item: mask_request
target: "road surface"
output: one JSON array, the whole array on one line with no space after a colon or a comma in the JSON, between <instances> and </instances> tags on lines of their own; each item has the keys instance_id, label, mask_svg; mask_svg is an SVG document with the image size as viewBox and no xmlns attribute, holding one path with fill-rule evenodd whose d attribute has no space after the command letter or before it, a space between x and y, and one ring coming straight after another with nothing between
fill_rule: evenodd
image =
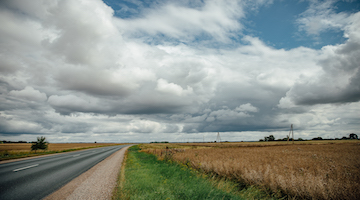
<instances>
[{"instance_id":1,"label":"road surface","mask_svg":"<svg viewBox=\"0 0 360 200\"><path fill-rule=\"evenodd\" d=\"M115 152L128 145L117 145L119 146L114 146L98 148L56 155L19 161L4 164L0 164L0 199L5 199L9 200L16 199L42 199L70 181L86 171Z\"/></svg>"}]
</instances>

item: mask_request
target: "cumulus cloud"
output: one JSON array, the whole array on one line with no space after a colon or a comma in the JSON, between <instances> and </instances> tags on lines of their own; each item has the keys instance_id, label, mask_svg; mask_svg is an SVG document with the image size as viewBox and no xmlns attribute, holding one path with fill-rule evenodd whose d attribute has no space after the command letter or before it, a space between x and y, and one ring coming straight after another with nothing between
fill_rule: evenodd
<instances>
[{"instance_id":1,"label":"cumulus cloud","mask_svg":"<svg viewBox=\"0 0 360 200\"><path fill-rule=\"evenodd\" d=\"M242 118L249 117L249 115L248 114L244 112L240 112L226 109L221 109L223 110L219 110L211 112L209 116L211 119L207 121L209 121L216 120L229 122L235 120L241 119Z\"/></svg>"},{"instance_id":2,"label":"cumulus cloud","mask_svg":"<svg viewBox=\"0 0 360 200\"><path fill-rule=\"evenodd\" d=\"M2 133L3 134L8 135L6 134L13 135L20 135L25 133L28 134L36 134L43 131L42 127L39 124L31 122L32 121L17 119L8 120L5 118L1 117L0 120L0 126L1 124L0 130Z\"/></svg>"},{"instance_id":3,"label":"cumulus cloud","mask_svg":"<svg viewBox=\"0 0 360 200\"><path fill-rule=\"evenodd\" d=\"M296 20L299 25L299 29L306 32L308 34L317 36L321 33L330 29L334 29L336 30L340 29L344 29L345 24L346 25L349 14L344 12L336 13L334 10L336 1L332 0L326 1L320 1L317 0L313 1L309 1L310 5L308 9L299 16L301 17Z\"/></svg>"},{"instance_id":4,"label":"cumulus cloud","mask_svg":"<svg viewBox=\"0 0 360 200\"><path fill-rule=\"evenodd\" d=\"M172 94L179 96L185 96L192 93L192 88L188 86L186 90L185 90L180 86L176 84L172 83L168 83L167 81L163 79L159 79L157 82L157 85L156 90L160 91L160 92Z\"/></svg>"},{"instance_id":5,"label":"cumulus cloud","mask_svg":"<svg viewBox=\"0 0 360 200\"><path fill-rule=\"evenodd\" d=\"M73 112L99 112L102 108L97 101L99 101L95 98L89 97L90 96L81 97L74 95L65 95L61 96L55 95L53 95L49 97L48 101L49 105L56 109L60 113L65 114L69 114Z\"/></svg>"},{"instance_id":6,"label":"cumulus cloud","mask_svg":"<svg viewBox=\"0 0 360 200\"><path fill-rule=\"evenodd\" d=\"M360 74L360 59L358 55L360 54L360 13L358 12L348 17L345 26L345 34L349 39L343 44L332 46L326 46L322 48L320 58L317 63L322 69L319 73L302 79L295 83L293 87L287 93L286 97L282 98L280 102L280 106L285 106L285 104L291 105L291 103L301 105L325 104L330 103L339 103L356 102L360 100L360 90L359 86Z\"/></svg>"},{"instance_id":7,"label":"cumulus cloud","mask_svg":"<svg viewBox=\"0 0 360 200\"><path fill-rule=\"evenodd\" d=\"M129 123L128 130L131 132L142 133L146 133L159 132L159 128L160 130L162 127L162 125L160 123L148 120L135 120Z\"/></svg>"},{"instance_id":8,"label":"cumulus cloud","mask_svg":"<svg viewBox=\"0 0 360 200\"><path fill-rule=\"evenodd\" d=\"M13 90L9 92L9 95L18 98L33 101L46 101L47 99L47 98L46 94L41 92L37 90L36 90L30 86L26 86L23 90Z\"/></svg>"},{"instance_id":9,"label":"cumulus cloud","mask_svg":"<svg viewBox=\"0 0 360 200\"><path fill-rule=\"evenodd\" d=\"M107 40L116 34L117 30L111 21L112 21L113 10L100 1L78 1L74 2L70 1L58 1L55 6L47 7L47 15L46 20L42 21L42 26L49 31L53 31L54 36L56 37L43 40L42 44L53 53L64 58L71 63L78 64L86 64L92 67L106 64L108 51L104 48Z\"/></svg>"},{"instance_id":10,"label":"cumulus cloud","mask_svg":"<svg viewBox=\"0 0 360 200\"><path fill-rule=\"evenodd\" d=\"M31 140L33 134L43 134L56 141L113 141L145 141L172 138L187 138L183 135L209 134L228 131L228 138L240 137L244 130L251 137L250 130L255 134L250 140L258 138L269 131L285 131L293 122L305 136L312 137L306 130L338 130L349 124L349 130L356 130L356 112L346 113L347 109L357 109L359 100L360 13L335 13L331 8L332 3L314 1L296 22L300 29L310 35L317 35L329 29L342 30L347 41L341 44L324 46L320 49L299 47L287 50L270 47L260 38L253 35L246 35L245 21L247 14L273 1L166 1L144 7L140 2L134 16L121 18L113 15L117 12L100 0L84 1L30 1L0 1L0 62L0 134L10 138L15 135ZM215 48L215 43L223 45Z\"/></svg>"},{"instance_id":11,"label":"cumulus cloud","mask_svg":"<svg viewBox=\"0 0 360 200\"><path fill-rule=\"evenodd\" d=\"M201 7L186 7L180 4L172 3L163 5L156 9L147 10L142 18L130 19L119 19L117 22L122 28L127 29L128 33L135 35L139 32L144 32L151 35L163 34L171 38L179 39L181 41L190 41L195 40L197 36L204 34L224 42L225 41L230 42L229 37L233 31L237 31L242 29L242 25L237 21L245 15L241 4L236 1L221 1L211 0L209 1L205 1Z\"/></svg>"},{"instance_id":12,"label":"cumulus cloud","mask_svg":"<svg viewBox=\"0 0 360 200\"><path fill-rule=\"evenodd\" d=\"M246 103L248 104L243 104L238 107L235 109L236 111L245 112L258 112L258 108L255 107L250 104L252 103Z\"/></svg>"}]
</instances>

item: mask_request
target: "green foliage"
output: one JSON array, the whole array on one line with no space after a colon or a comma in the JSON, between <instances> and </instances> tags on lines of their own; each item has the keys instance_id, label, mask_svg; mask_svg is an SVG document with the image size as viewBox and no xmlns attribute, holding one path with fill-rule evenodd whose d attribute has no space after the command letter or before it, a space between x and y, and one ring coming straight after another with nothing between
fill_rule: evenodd
<instances>
[{"instance_id":1,"label":"green foliage","mask_svg":"<svg viewBox=\"0 0 360 200\"><path fill-rule=\"evenodd\" d=\"M275 137L272 135L271 135L268 137L263 138L266 140L264 141L275 141Z\"/></svg>"},{"instance_id":2,"label":"green foliage","mask_svg":"<svg viewBox=\"0 0 360 200\"><path fill-rule=\"evenodd\" d=\"M41 136L42 137L37 137L37 141L32 144L31 149L31 150L35 150L35 152L39 149L46 150L48 149L48 145L49 143L47 142L45 137Z\"/></svg>"},{"instance_id":3,"label":"green foliage","mask_svg":"<svg viewBox=\"0 0 360 200\"><path fill-rule=\"evenodd\" d=\"M125 180L122 186L122 190L117 192L119 193L113 199L120 199L121 197L125 199L204 199L242 199L242 198L231 193L226 192L215 187L207 180L200 175L184 166L179 165L169 161L164 161L158 160L156 156L138 151L138 146L134 146L129 148L125 166Z\"/></svg>"},{"instance_id":4,"label":"green foliage","mask_svg":"<svg viewBox=\"0 0 360 200\"><path fill-rule=\"evenodd\" d=\"M313 140L323 140L323 138L321 137L317 137L315 138L311 139Z\"/></svg>"},{"instance_id":5,"label":"green foliage","mask_svg":"<svg viewBox=\"0 0 360 200\"><path fill-rule=\"evenodd\" d=\"M167 141L162 141L160 142L156 141L154 142L149 142L152 143L170 143Z\"/></svg>"},{"instance_id":6,"label":"green foliage","mask_svg":"<svg viewBox=\"0 0 360 200\"><path fill-rule=\"evenodd\" d=\"M351 139L358 139L358 136L356 134L352 133L349 135L350 140Z\"/></svg>"}]
</instances>

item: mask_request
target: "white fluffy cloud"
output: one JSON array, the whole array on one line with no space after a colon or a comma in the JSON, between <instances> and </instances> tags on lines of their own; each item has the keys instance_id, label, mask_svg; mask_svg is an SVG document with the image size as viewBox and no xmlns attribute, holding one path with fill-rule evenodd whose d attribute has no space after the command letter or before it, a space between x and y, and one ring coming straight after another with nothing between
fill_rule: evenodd
<instances>
[{"instance_id":1,"label":"white fluffy cloud","mask_svg":"<svg viewBox=\"0 0 360 200\"><path fill-rule=\"evenodd\" d=\"M321 49L319 57L316 64L321 67L319 73L303 78L295 83L295 85L288 91L287 96L280 100L280 105L292 103L309 105L316 104L337 103L356 102L360 100L360 90L359 86L360 74L360 57L357 55L360 55L360 13L359 12L349 16L344 25L345 32L344 33L349 39L343 44L331 46L326 46Z\"/></svg>"},{"instance_id":2,"label":"white fluffy cloud","mask_svg":"<svg viewBox=\"0 0 360 200\"><path fill-rule=\"evenodd\" d=\"M236 111L245 112L257 112L259 111L258 108L255 107L250 104L252 103L246 103L248 104L243 104L238 107L235 109Z\"/></svg>"},{"instance_id":3,"label":"white fluffy cloud","mask_svg":"<svg viewBox=\"0 0 360 200\"><path fill-rule=\"evenodd\" d=\"M213 0L198 2L197 6L190 6L185 3L166 2L156 6L142 9L140 14L131 18L115 18L113 9L100 0L82 1L58 0L30 2L18 0L0 2L0 62L0 134L9 138L31 138L33 134L43 134L55 141L145 141L172 138L185 139L184 135L228 131L229 138L242 135L241 131L253 131L255 135L248 140L256 140L263 131L285 131L293 122L304 137L314 137L314 130L333 131L331 137L337 137L334 132L349 127L346 131L357 130L354 121L359 119L355 112L346 112L347 109L357 109L359 100L360 13L335 13L331 8L331 3L312 3L296 22L300 30L314 36L328 29L337 29L344 31L345 43L325 46L321 49L302 47L287 50L272 48L258 38L244 33L245 26L242 22L246 19L247 13L272 1L219 1ZM223 44L225 48L214 48L215 44Z\"/></svg>"},{"instance_id":4,"label":"white fluffy cloud","mask_svg":"<svg viewBox=\"0 0 360 200\"><path fill-rule=\"evenodd\" d=\"M187 86L187 89L185 90L180 86L176 84L172 83L168 83L167 81L163 79L159 79L157 82L157 85L156 90L157 90L164 93L173 94L179 96L187 96L187 94L191 94L193 90L192 89L191 87Z\"/></svg>"},{"instance_id":5,"label":"white fluffy cloud","mask_svg":"<svg viewBox=\"0 0 360 200\"><path fill-rule=\"evenodd\" d=\"M349 14L344 12L338 13L334 12L334 5L336 1L332 0L324 1L320 1L316 0L314 1L310 1L310 5L308 9L299 16L301 16L297 21L300 29L306 31L306 33L313 35L319 35L320 33L330 29L344 29L348 21Z\"/></svg>"},{"instance_id":6,"label":"white fluffy cloud","mask_svg":"<svg viewBox=\"0 0 360 200\"><path fill-rule=\"evenodd\" d=\"M33 101L46 101L47 99L47 98L46 94L41 92L37 90L36 90L30 86L26 86L23 90L13 90L9 92L9 96L11 96L22 99Z\"/></svg>"},{"instance_id":7,"label":"white fluffy cloud","mask_svg":"<svg viewBox=\"0 0 360 200\"><path fill-rule=\"evenodd\" d=\"M222 41L228 41L232 31L242 30L242 26L237 20L245 16L242 6L240 2L224 0L225 1L209 0L202 7L194 8L185 7L178 4L166 4L160 7L161 8L147 10L145 15L141 18L126 20L121 19L117 20L117 24L123 29L126 29L125 34L137 34L140 32L144 32L151 35L163 34L169 37L178 39L182 41L195 40L197 35L204 34L208 35Z\"/></svg>"}]
</instances>

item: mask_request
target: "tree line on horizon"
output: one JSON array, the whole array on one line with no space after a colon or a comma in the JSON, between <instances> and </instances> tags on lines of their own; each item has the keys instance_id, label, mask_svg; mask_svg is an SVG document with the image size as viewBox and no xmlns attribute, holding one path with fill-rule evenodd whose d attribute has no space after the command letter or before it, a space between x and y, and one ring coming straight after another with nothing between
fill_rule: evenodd
<instances>
[{"instance_id":1,"label":"tree line on horizon","mask_svg":"<svg viewBox=\"0 0 360 200\"><path fill-rule=\"evenodd\" d=\"M310 139L313 140L348 140L359 139L357 134L352 133L348 135L350 136L348 137L345 136L341 138L329 139L324 139L321 137L317 137ZM274 135L270 135L266 137L263 139L258 140L261 142L266 141L293 141L293 140L293 138L285 137L287 138L279 139L275 139ZM294 141L306 141L306 139L298 138L299 139L295 139Z\"/></svg>"}]
</instances>

